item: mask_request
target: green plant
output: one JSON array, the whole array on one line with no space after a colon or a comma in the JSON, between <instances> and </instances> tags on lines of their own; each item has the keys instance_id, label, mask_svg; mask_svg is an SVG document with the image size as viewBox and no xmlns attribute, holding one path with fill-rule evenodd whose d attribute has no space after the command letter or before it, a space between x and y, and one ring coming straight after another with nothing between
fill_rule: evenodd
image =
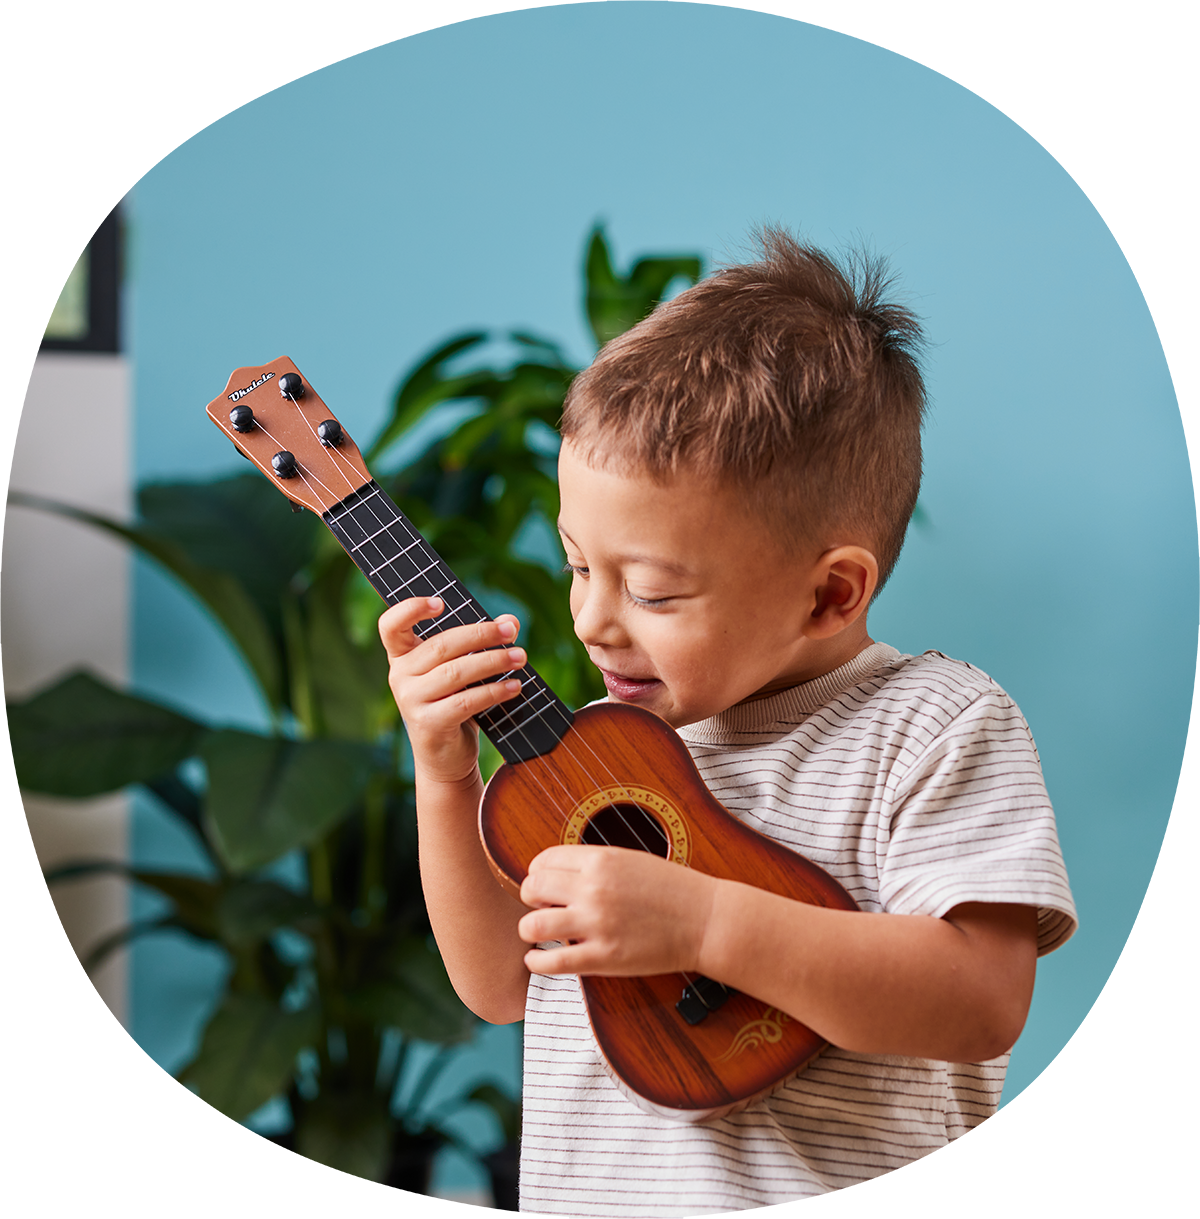
<instances>
[{"instance_id":1,"label":"green plant","mask_svg":"<svg viewBox=\"0 0 1200 1219\"><path fill-rule=\"evenodd\" d=\"M419 1189L408 1168L453 1136L444 1121L456 1104L484 1103L515 1139L516 1103L489 1085L431 1108L428 1099L441 1070L478 1024L453 992L430 935L417 871L415 816L403 731L386 682L386 662L373 627L381 607L376 595L317 519L291 513L284 498L256 472L206 482L145 485L138 492L139 520L132 526L47 501L20 499L117 535L176 578L211 614L253 677L270 728L260 733L213 725L78 672L8 709L18 777L27 790L80 798L139 784L191 832L205 866L187 875L99 860L76 863L47 875L51 883L108 870L167 898L167 912L124 928L93 950L86 966L142 935L175 931L221 947L229 961L227 987L180 1079L221 1111L241 1121L274 1097L285 1097L293 1122L287 1145L308 1156L361 1176ZM567 600L547 536L556 512L555 429L573 369L553 342L521 333L507 336L513 359L469 366L490 336L471 332L443 343L404 378L381 433L363 451L379 480L486 607L517 609L531 662L570 705L603 692L571 630ZM642 259L624 276L615 272L600 228L590 236L586 261L586 308L597 342L607 341L646 314L679 276L695 282L701 267L696 257ZM423 420L450 403L462 404L399 469L387 460ZM304 883L288 882L275 864L297 851L302 855Z\"/></svg>"}]
</instances>

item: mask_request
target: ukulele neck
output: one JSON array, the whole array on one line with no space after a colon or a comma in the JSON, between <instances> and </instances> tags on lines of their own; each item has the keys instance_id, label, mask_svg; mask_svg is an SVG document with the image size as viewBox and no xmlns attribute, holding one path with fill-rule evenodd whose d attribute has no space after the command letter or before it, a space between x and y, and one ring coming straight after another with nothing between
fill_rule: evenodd
<instances>
[{"instance_id":1,"label":"ukulele neck","mask_svg":"<svg viewBox=\"0 0 1200 1219\"><path fill-rule=\"evenodd\" d=\"M446 606L441 616L418 624L413 631L423 639L452 627L489 621L490 617L374 479L323 513L321 517L347 553L388 605L413 597L440 597ZM513 699L476 716L476 722L507 763L523 762L548 753L556 746L572 723L573 715L533 669L528 666L488 680L517 677L523 681L521 692Z\"/></svg>"}]
</instances>

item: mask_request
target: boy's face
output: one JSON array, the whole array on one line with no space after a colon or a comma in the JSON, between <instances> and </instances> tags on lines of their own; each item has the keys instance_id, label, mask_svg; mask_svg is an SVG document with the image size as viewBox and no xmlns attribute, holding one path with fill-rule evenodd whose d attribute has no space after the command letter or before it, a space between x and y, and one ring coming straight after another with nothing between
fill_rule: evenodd
<instances>
[{"instance_id":1,"label":"boy's face","mask_svg":"<svg viewBox=\"0 0 1200 1219\"><path fill-rule=\"evenodd\" d=\"M746 699L797 684L828 671L827 652L803 633L814 606L816 554L786 555L773 543L762 520L747 511L733 490L684 471L661 484L642 472L621 474L590 467L567 441L559 459L561 506L559 528L574 577L570 599L575 629L604 678L611 700L644 706L677 727L704 719Z\"/></svg>"}]
</instances>

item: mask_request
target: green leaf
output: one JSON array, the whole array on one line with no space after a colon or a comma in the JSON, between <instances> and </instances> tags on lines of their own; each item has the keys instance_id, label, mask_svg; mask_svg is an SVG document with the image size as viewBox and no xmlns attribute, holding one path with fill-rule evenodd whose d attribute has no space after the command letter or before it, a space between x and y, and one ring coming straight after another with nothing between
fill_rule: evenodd
<instances>
[{"instance_id":1,"label":"green leaf","mask_svg":"<svg viewBox=\"0 0 1200 1219\"><path fill-rule=\"evenodd\" d=\"M145 782L144 786L162 801L193 833L204 852L212 859L211 847L204 834L202 819L202 802L198 794L175 773L169 773L159 778Z\"/></svg>"},{"instance_id":2,"label":"green leaf","mask_svg":"<svg viewBox=\"0 0 1200 1219\"><path fill-rule=\"evenodd\" d=\"M298 1117L295 1135L295 1151L330 1167L370 1180L383 1181L389 1166L394 1122L387 1110L386 1100L371 1093L323 1093L304 1105Z\"/></svg>"},{"instance_id":3,"label":"green leaf","mask_svg":"<svg viewBox=\"0 0 1200 1219\"><path fill-rule=\"evenodd\" d=\"M377 732L381 706L393 705L387 683L388 667L387 657L376 630L363 647L356 646L347 629L344 606L348 571L344 568L332 571L312 587L308 598L307 645L310 667L309 677L325 733L337 739L350 740L372 739ZM383 610L375 593L375 618Z\"/></svg>"},{"instance_id":4,"label":"green leaf","mask_svg":"<svg viewBox=\"0 0 1200 1219\"><path fill-rule=\"evenodd\" d=\"M104 874L118 874L129 879L133 870L129 865L113 860L88 860L90 861L66 863L44 871L43 876L47 885Z\"/></svg>"},{"instance_id":5,"label":"green leaf","mask_svg":"<svg viewBox=\"0 0 1200 1219\"><path fill-rule=\"evenodd\" d=\"M295 925L318 916L318 908L309 896L289 889L275 882L258 880L234 880L222 893L215 909L215 922L223 941L235 947L249 947L271 935L282 927Z\"/></svg>"},{"instance_id":6,"label":"green leaf","mask_svg":"<svg viewBox=\"0 0 1200 1219\"><path fill-rule=\"evenodd\" d=\"M131 868L130 876L139 883L157 891L171 900L175 907L175 918L182 928L201 938L217 940L219 936L217 910L224 893L224 884L199 877Z\"/></svg>"},{"instance_id":7,"label":"green leaf","mask_svg":"<svg viewBox=\"0 0 1200 1219\"><path fill-rule=\"evenodd\" d=\"M699 258L692 256L655 256L637 260L627 277L622 277L613 270L608 244L601 226L597 226L591 235L585 266L587 284L586 293L586 311L598 346L602 346L643 319L660 303L667 288L674 279L684 277L694 284L700 278L702 267Z\"/></svg>"},{"instance_id":8,"label":"green leaf","mask_svg":"<svg viewBox=\"0 0 1200 1219\"><path fill-rule=\"evenodd\" d=\"M347 1009L380 1025L395 1027L408 1036L431 1043L448 1044L469 1039L478 1021L454 992L441 959L424 937L410 936L392 945L373 964L368 981L346 995Z\"/></svg>"},{"instance_id":9,"label":"green leaf","mask_svg":"<svg viewBox=\"0 0 1200 1219\"><path fill-rule=\"evenodd\" d=\"M589 299L594 295L598 297L614 292L618 286L618 280L612 266L610 251L603 226L598 224L594 228L589 238L585 264L585 280Z\"/></svg>"},{"instance_id":10,"label":"green leaf","mask_svg":"<svg viewBox=\"0 0 1200 1219\"><path fill-rule=\"evenodd\" d=\"M315 1042L320 1032L320 1017L316 1009L285 1013L273 1000L255 994L229 993L206 1027L198 1054L177 1077L208 1103L235 1120L241 1120L289 1086L297 1054Z\"/></svg>"},{"instance_id":11,"label":"green leaf","mask_svg":"<svg viewBox=\"0 0 1200 1219\"><path fill-rule=\"evenodd\" d=\"M322 726L318 720L315 696L312 685L312 674L303 621L303 614L300 597L288 594L281 604L289 705L301 735L310 737L322 735Z\"/></svg>"},{"instance_id":12,"label":"green leaf","mask_svg":"<svg viewBox=\"0 0 1200 1219\"><path fill-rule=\"evenodd\" d=\"M264 865L288 851L314 840L347 815L378 766L376 751L367 744L326 740L294 741L232 730L222 730L208 735L200 752L208 768L206 817L219 852L232 871L240 873Z\"/></svg>"},{"instance_id":13,"label":"green leaf","mask_svg":"<svg viewBox=\"0 0 1200 1219\"><path fill-rule=\"evenodd\" d=\"M81 960L81 964L85 971L89 975L103 963L112 952L131 943L142 936L160 931L175 929L176 923L172 917L166 916L128 925L108 934L95 944Z\"/></svg>"},{"instance_id":14,"label":"green leaf","mask_svg":"<svg viewBox=\"0 0 1200 1219\"><path fill-rule=\"evenodd\" d=\"M695 284L701 276L702 266L700 259L694 256L656 256L641 259L634 263L627 280L631 295L645 304L644 316L660 303L668 287L674 279L683 278Z\"/></svg>"},{"instance_id":15,"label":"green leaf","mask_svg":"<svg viewBox=\"0 0 1200 1219\"><path fill-rule=\"evenodd\" d=\"M262 944L277 930L288 925L307 933L320 912L309 895L293 891L273 881L224 878L218 882L195 876L135 868L118 861L99 860L63 865L45 872L47 884L102 874L115 874L154 890L170 899L174 908L168 915L124 928L94 946L83 964L88 971L109 953L135 937L158 930L175 930L225 947L235 958L234 979L250 976L254 982L240 989L283 991L291 977L290 970L279 971L279 958Z\"/></svg>"},{"instance_id":16,"label":"green leaf","mask_svg":"<svg viewBox=\"0 0 1200 1219\"><path fill-rule=\"evenodd\" d=\"M551 340L541 336L522 331L510 331L508 337L514 342L524 347L532 349L560 368L568 369L560 345Z\"/></svg>"},{"instance_id":17,"label":"green leaf","mask_svg":"<svg viewBox=\"0 0 1200 1219\"><path fill-rule=\"evenodd\" d=\"M493 1084L482 1084L474 1089L469 1095L469 1099L483 1104L492 1110L499 1122L504 1136L504 1144L516 1143L520 1134L521 1104L503 1092Z\"/></svg>"},{"instance_id":18,"label":"green leaf","mask_svg":"<svg viewBox=\"0 0 1200 1219\"><path fill-rule=\"evenodd\" d=\"M268 706L275 710L282 706L282 675L279 648L263 615L238 579L226 572L203 567L193 561L179 544L145 530L121 524L103 516L34 496L12 492L10 502L55 513L93 526L119 537L162 566L196 596L224 630L232 645L239 651L257 682Z\"/></svg>"},{"instance_id":19,"label":"green leaf","mask_svg":"<svg viewBox=\"0 0 1200 1219\"><path fill-rule=\"evenodd\" d=\"M454 377L447 376L446 365L457 356L483 342L488 336L482 332L473 332L454 337L433 351L409 374L396 393L391 416L379 435L363 455L369 465L386 451L400 436L411 428L438 403L462 397L476 396L480 374L470 374Z\"/></svg>"},{"instance_id":20,"label":"green leaf","mask_svg":"<svg viewBox=\"0 0 1200 1219\"><path fill-rule=\"evenodd\" d=\"M294 513L276 487L256 471L214 481L145 484L138 489L138 511L147 531L174 544L198 567L228 573L242 586L273 631L279 631L279 601L298 573L311 563L325 528L313 512Z\"/></svg>"},{"instance_id":21,"label":"green leaf","mask_svg":"<svg viewBox=\"0 0 1200 1219\"><path fill-rule=\"evenodd\" d=\"M526 362L496 377L494 403L491 409L463 421L438 446L438 457L444 467L453 469L481 459L488 468L494 467L499 451L527 466L530 456L525 441L525 423L531 419L557 425L570 377L569 370Z\"/></svg>"},{"instance_id":22,"label":"green leaf","mask_svg":"<svg viewBox=\"0 0 1200 1219\"><path fill-rule=\"evenodd\" d=\"M87 673L77 672L31 698L8 706L11 739L19 782L29 790L70 797L85 797L113 791L132 783L153 780L173 770L183 759L193 755L208 731L203 725L157 704L123 693Z\"/></svg>"}]
</instances>

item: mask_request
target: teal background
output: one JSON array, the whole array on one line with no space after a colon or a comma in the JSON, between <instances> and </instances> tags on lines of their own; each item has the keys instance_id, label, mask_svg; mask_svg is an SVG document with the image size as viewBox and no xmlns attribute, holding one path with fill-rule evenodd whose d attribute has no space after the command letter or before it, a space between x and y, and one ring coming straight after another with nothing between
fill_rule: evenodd
<instances>
[{"instance_id":1,"label":"teal background","mask_svg":"<svg viewBox=\"0 0 1200 1219\"><path fill-rule=\"evenodd\" d=\"M1083 927L1073 942L1041 963L1032 1014L1012 1059L1006 1098L1025 1086L1067 1041L1101 988L1127 936L1153 867L1178 778L1195 666L1197 583L1195 515L1181 424L1164 358L1138 286L1106 226L1066 173L1037 143L978 97L907 59L827 30L738 9L636 2L543 9L484 18L381 47L281 88L204 130L149 172L130 195L129 342L134 365L137 478L195 478L241 465L202 411L234 367L290 354L355 435L373 431L402 372L433 343L469 327L530 329L560 339L578 361L592 355L578 294L585 234L604 219L621 264L645 253L703 251L710 261L739 255L752 223L778 220L824 246L862 240L890 258L930 337L924 526L914 528L895 577L872 611L872 634L910 653L933 647L989 671L1022 705L1041 752ZM258 720L248 684L205 620L152 571L136 571L133 674L139 688L234 723ZM167 940L138 946L132 968L133 1035L169 1069L183 1061L215 992L216 960ZM139 862L177 861L188 848L150 808L138 806L133 847ZM517 1048L501 1029L462 1070L513 1076ZM442 1184L467 1181L466 1164L445 1164Z\"/></svg>"}]
</instances>

